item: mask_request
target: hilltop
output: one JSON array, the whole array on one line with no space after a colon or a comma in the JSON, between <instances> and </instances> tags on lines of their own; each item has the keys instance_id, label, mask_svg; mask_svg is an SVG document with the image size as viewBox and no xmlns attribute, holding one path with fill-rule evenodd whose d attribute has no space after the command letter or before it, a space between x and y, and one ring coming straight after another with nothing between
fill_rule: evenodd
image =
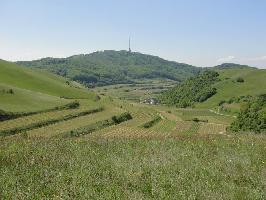
<instances>
[{"instance_id":1,"label":"hilltop","mask_svg":"<svg viewBox=\"0 0 266 200\"><path fill-rule=\"evenodd\" d=\"M257 68L246 65L237 64L233 63L225 63L218 65L211 68L210 69L220 70L227 69L252 69L250 68L254 69L258 69Z\"/></svg>"},{"instance_id":2,"label":"hilltop","mask_svg":"<svg viewBox=\"0 0 266 200\"><path fill-rule=\"evenodd\" d=\"M65 58L44 58L39 60L29 61L21 61L16 63L33 68L45 69L56 74L66 77L84 84L88 86L92 86L97 85L97 86L106 85L126 83L132 83L136 82L140 79L168 79L180 82L198 73L201 69L191 65L165 60L159 57L134 52L122 51L107 50L86 54L77 55Z\"/></svg>"},{"instance_id":3,"label":"hilltop","mask_svg":"<svg viewBox=\"0 0 266 200\"><path fill-rule=\"evenodd\" d=\"M41 110L61 105L71 101L67 99L78 98L91 98L95 95L93 93L75 83L56 75L43 71L38 71L34 70L24 67L19 66L16 64L2 60L0 60L0 99L1 101L0 106L0 110L20 112L23 111L30 111Z\"/></svg>"}]
</instances>

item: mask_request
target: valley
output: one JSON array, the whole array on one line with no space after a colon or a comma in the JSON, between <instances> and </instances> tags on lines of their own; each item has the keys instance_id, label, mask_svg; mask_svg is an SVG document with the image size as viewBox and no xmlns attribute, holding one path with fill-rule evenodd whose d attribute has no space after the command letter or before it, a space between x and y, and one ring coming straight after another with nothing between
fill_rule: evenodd
<instances>
[{"instance_id":1,"label":"valley","mask_svg":"<svg viewBox=\"0 0 266 200\"><path fill-rule=\"evenodd\" d=\"M266 1L260 0L247 1L235 0L212 1L208 0L168 0L154 1L132 0L77 0L73 1L61 0L0 0L0 19L1 23L0 42L0 200L266 200L266 25Z\"/></svg>"},{"instance_id":2,"label":"valley","mask_svg":"<svg viewBox=\"0 0 266 200\"><path fill-rule=\"evenodd\" d=\"M40 69L29 68L5 61L0 61L0 107L2 119L0 123L0 197L7 198L14 197L18 199L43 197L69 199L91 198L104 199L111 197L127 199L142 199L187 198L216 198L224 199L249 197L249 199L263 199L265 186L266 141L264 132L255 134L250 132L232 132L228 127L235 121L243 102L228 101L233 98L250 95L258 95L266 92L265 83L265 70L251 69L218 69L219 77L212 85L218 89L214 95L202 102L196 102L187 107L180 107L161 103L151 104L144 101L153 98L160 100L165 91L174 90L187 82L158 78L135 79L134 83L114 84L101 86L87 87L71 79L59 76ZM243 77L244 83L236 82L237 77ZM255 89L257 85L261 85L259 89Z\"/></svg>"}]
</instances>

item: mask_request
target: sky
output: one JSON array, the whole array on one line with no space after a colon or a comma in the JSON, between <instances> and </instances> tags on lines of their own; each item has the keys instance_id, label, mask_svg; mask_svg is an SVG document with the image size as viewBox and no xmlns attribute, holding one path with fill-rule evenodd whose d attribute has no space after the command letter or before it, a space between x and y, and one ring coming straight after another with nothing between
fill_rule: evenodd
<instances>
[{"instance_id":1,"label":"sky","mask_svg":"<svg viewBox=\"0 0 266 200\"><path fill-rule=\"evenodd\" d=\"M128 49L128 39L130 35L132 51L155 55L166 59L203 67L216 65L227 62L246 64L266 69L266 0L260 0L0 0L0 58L8 61L31 60L46 57L65 57L78 54L84 54L104 50L119 50Z\"/></svg>"}]
</instances>

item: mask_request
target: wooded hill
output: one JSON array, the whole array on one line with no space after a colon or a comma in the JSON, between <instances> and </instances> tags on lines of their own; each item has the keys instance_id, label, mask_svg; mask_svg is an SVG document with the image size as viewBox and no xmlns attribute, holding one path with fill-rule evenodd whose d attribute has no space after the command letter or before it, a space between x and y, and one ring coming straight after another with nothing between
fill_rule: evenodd
<instances>
[{"instance_id":1,"label":"wooded hill","mask_svg":"<svg viewBox=\"0 0 266 200\"><path fill-rule=\"evenodd\" d=\"M124 83L131 83L135 82L139 79L171 79L179 82L184 80L197 74L201 69L191 65L169 61L163 59L158 57L135 52L107 50L106 51L102 51L86 54L77 55L65 58L44 58L39 60L18 62L18 64L34 68L45 69L56 74L66 77L84 84L88 86L94 86Z\"/></svg>"},{"instance_id":2,"label":"wooded hill","mask_svg":"<svg viewBox=\"0 0 266 200\"><path fill-rule=\"evenodd\" d=\"M171 89L170 89L162 94L161 99L160 97L161 102L170 105L177 105L175 106L184 108L187 107L192 106L197 102L203 102L212 96L216 93L216 88L212 86L214 83L219 81L219 77L218 79L219 74L217 72L213 71L205 71L194 77L190 78L182 83Z\"/></svg>"}]
</instances>

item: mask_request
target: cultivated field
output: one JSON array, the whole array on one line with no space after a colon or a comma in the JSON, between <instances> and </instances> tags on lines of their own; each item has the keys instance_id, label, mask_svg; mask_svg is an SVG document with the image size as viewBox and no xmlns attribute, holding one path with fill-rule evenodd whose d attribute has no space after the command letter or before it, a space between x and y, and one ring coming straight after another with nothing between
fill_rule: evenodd
<instances>
[{"instance_id":1,"label":"cultivated field","mask_svg":"<svg viewBox=\"0 0 266 200\"><path fill-rule=\"evenodd\" d=\"M80 108L46 112L0 122L0 131L15 129L23 130L9 136L0 136L0 199L146 199L265 199L266 167L266 141L264 135L231 134L225 131L231 118L213 113L206 109L179 109L161 106L154 106L126 101L103 96L98 101L79 99ZM126 111L133 117L119 124L106 122ZM92 130L82 135L66 135L82 127ZM26 126L33 127L28 130L20 129ZM196 117L206 122L191 120ZM144 128L143 124L149 124L148 128ZM41 123L40 127L32 126ZM97 109L95 112L85 112Z\"/></svg>"}]
</instances>

